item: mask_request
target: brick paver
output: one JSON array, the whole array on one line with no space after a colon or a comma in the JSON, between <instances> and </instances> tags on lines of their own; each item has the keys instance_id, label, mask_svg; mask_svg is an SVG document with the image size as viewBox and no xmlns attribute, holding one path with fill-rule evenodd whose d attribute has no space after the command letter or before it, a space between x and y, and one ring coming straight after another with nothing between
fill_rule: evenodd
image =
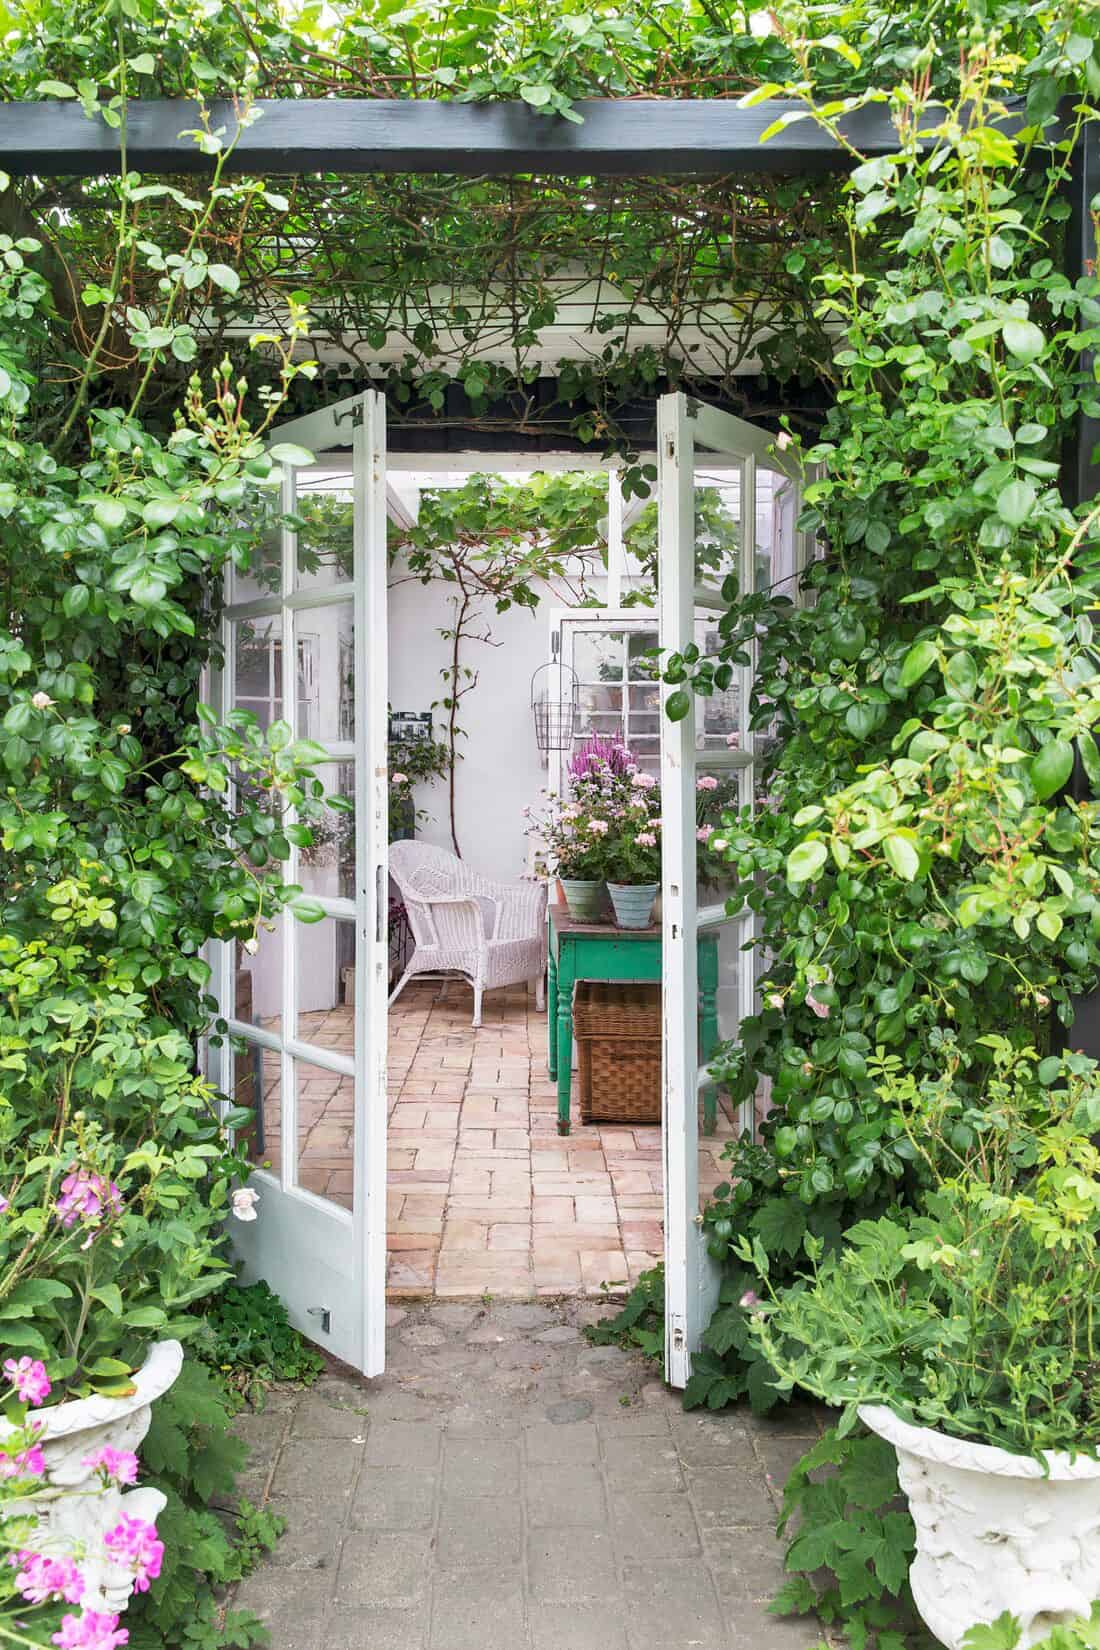
<instances>
[{"instance_id":1,"label":"brick paver","mask_svg":"<svg viewBox=\"0 0 1100 1650\"><path fill-rule=\"evenodd\" d=\"M581 1326L599 1315L598 1307L575 1302L519 1305L434 1304L390 1309L388 1372L372 1382L335 1369L309 1395L277 1390L264 1414L241 1416L237 1426L255 1450L246 1488L287 1515L289 1531L268 1561L239 1587L237 1600L269 1623L272 1650L804 1650L821 1637L813 1621L780 1621L765 1609L781 1578L781 1546L774 1533L781 1478L820 1430L816 1411L785 1411L780 1424L758 1421L743 1412L689 1415L640 1356L587 1344Z\"/></svg>"}]
</instances>

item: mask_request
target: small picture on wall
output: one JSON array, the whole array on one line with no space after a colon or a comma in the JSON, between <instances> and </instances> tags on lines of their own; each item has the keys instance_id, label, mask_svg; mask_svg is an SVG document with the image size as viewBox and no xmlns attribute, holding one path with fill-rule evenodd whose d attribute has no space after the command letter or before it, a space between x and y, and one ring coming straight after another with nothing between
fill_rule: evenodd
<instances>
[{"instance_id":1,"label":"small picture on wall","mask_svg":"<svg viewBox=\"0 0 1100 1650\"><path fill-rule=\"evenodd\" d=\"M388 738L391 746L407 745L432 740L433 726L433 714L430 710L423 712L389 712Z\"/></svg>"}]
</instances>

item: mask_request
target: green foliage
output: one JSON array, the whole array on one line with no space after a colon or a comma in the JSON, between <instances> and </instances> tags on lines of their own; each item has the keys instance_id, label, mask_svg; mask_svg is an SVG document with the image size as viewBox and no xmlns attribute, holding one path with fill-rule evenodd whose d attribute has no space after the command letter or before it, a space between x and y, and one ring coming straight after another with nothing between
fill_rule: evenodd
<instances>
[{"instance_id":1,"label":"green foliage","mask_svg":"<svg viewBox=\"0 0 1100 1650\"><path fill-rule=\"evenodd\" d=\"M641 1273L620 1312L585 1328L586 1337L595 1345L617 1345L627 1350L638 1349L648 1358L658 1363L664 1363L664 1322L665 1300L663 1266Z\"/></svg>"},{"instance_id":2,"label":"green foliage","mask_svg":"<svg viewBox=\"0 0 1100 1650\"><path fill-rule=\"evenodd\" d=\"M284 1303L263 1281L249 1285L230 1283L205 1308L195 1350L215 1370L230 1389L243 1395L254 1408L262 1409L266 1390L274 1382L312 1383L325 1367L321 1355L291 1326Z\"/></svg>"},{"instance_id":3,"label":"green foliage","mask_svg":"<svg viewBox=\"0 0 1100 1650\"><path fill-rule=\"evenodd\" d=\"M846 1231L844 1248L819 1261L820 1246L813 1244L811 1280L781 1290L768 1307L752 1307L752 1333L784 1390L803 1387L842 1409L841 1433L854 1426L858 1404L881 1403L912 1423L1028 1455L1054 1449L1095 1453L1100 1445L1100 1412L1095 1386L1097 1321L1100 1316L1100 1153L1093 1141L1100 1127L1100 1086L1095 1065L1079 1055L1037 1061L1004 1038L989 1038L995 1068L984 1093L974 1098L955 1084L961 1057L952 1055L936 1079L901 1073L896 1057L875 1063L879 1098L896 1117L928 1184L913 1208L857 1223ZM767 1275L768 1257L743 1236L734 1245L741 1259Z\"/></svg>"},{"instance_id":4,"label":"green foliage","mask_svg":"<svg viewBox=\"0 0 1100 1650\"><path fill-rule=\"evenodd\" d=\"M1034 1650L1095 1650L1100 1643L1100 1602L1096 1602L1087 1621L1083 1618L1054 1627L1049 1634L1034 1642ZM1007 1610L991 1624L983 1624L973 1627L964 1638L964 1650L1017 1650L1021 1643L1022 1631L1019 1623Z\"/></svg>"},{"instance_id":5,"label":"green foliage","mask_svg":"<svg viewBox=\"0 0 1100 1650\"><path fill-rule=\"evenodd\" d=\"M141 1451L148 1481L165 1492L169 1502L156 1523L166 1550L161 1574L146 1594L135 1598L126 1617L135 1650L175 1650L180 1644L207 1650L267 1643L266 1629L246 1612L231 1612L223 1630L211 1592L243 1577L274 1545L283 1527L281 1519L242 1501L230 1516L221 1510L232 1504L235 1476L246 1459L246 1446L229 1431L230 1409L218 1381L200 1365L188 1359L175 1386L154 1407L151 1428Z\"/></svg>"}]
</instances>

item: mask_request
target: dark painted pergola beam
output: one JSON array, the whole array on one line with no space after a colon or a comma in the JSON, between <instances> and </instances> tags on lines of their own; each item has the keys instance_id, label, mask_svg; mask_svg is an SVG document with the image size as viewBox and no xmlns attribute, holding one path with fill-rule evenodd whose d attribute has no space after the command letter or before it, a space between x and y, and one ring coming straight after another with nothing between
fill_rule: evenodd
<instances>
[{"instance_id":1,"label":"dark painted pergola beam","mask_svg":"<svg viewBox=\"0 0 1100 1650\"><path fill-rule=\"evenodd\" d=\"M233 170L252 174L411 173L699 176L745 173L801 175L830 172L849 163L844 150L810 118L797 121L762 144L761 133L796 104L774 99L746 109L731 100L612 99L580 101L581 125L539 115L522 102L468 104L430 100L332 99L262 100L260 118L241 132L231 160ZM13 176L94 176L119 172L119 133L67 101L0 103L0 165ZM211 162L183 132L200 127L200 106L184 100L131 101L127 121L127 160L131 171L180 174L209 172ZM844 122L845 135L866 156L892 152L899 146L888 113L878 105L854 113ZM208 111L211 126L231 138L238 130L233 104L214 101Z\"/></svg>"}]
</instances>

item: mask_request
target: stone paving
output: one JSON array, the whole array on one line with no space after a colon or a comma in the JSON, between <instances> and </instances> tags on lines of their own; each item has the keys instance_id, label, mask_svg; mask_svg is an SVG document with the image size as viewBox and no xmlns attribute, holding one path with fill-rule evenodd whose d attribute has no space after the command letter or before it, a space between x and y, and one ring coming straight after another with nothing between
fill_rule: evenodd
<instances>
[{"instance_id":1,"label":"stone paving","mask_svg":"<svg viewBox=\"0 0 1100 1650\"><path fill-rule=\"evenodd\" d=\"M242 1489L286 1515L288 1531L266 1563L240 1586L235 1603L261 1615L271 1630L271 1650L805 1650L821 1638L813 1620L777 1620L765 1607L781 1580L781 1547L774 1534L778 1489L820 1430L817 1411L791 1408L777 1421L759 1421L741 1410L711 1416L687 1413L641 1356L587 1343L581 1329L602 1313L595 1304L574 1300L554 1303L438 1303L389 1308L389 1371L371 1382L335 1366L312 1392L275 1391L264 1413L241 1416L236 1426L254 1449Z\"/></svg>"},{"instance_id":2,"label":"stone paving","mask_svg":"<svg viewBox=\"0 0 1100 1650\"><path fill-rule=\"evenodd\" d=\"M574 1084L574 1132L564 1139L557 1133L556 1086L549 1079L546 1055L547 1021L523 986L486 993L482 1028L471 1029L471 990L455 981L443 995L437 983L410 984L389 1013L388 1281L391 1297L467 1298L488 1291L500 1299L623 1291L661 1258L663 1193L660 1126L580 1125ZM311 1066L300 1079L300 1182L313 1191L351 1207L352 1080ZM350 1009L300 1015L301 1040L349 1052L353 1047ZM265 1160L278 1167L280 1139L279 1056L264 1055ZM722 1102L717 1133L700 1141L700 1188L704 1194L724 1177L720 1153L735 1129L732 1111Z\"/></svg>"}]
</instances>

